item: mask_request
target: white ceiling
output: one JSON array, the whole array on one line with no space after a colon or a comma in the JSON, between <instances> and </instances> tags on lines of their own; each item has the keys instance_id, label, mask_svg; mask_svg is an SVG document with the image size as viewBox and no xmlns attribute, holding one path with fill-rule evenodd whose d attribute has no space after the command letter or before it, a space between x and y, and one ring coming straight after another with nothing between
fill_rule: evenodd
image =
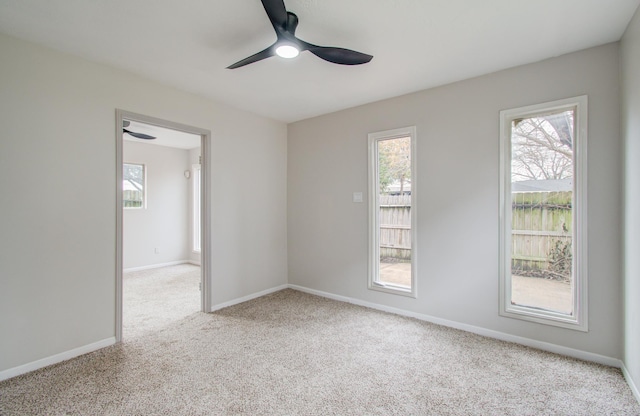
<instances>
[{"instance_id":1,"label":"white ceiling","mask_svg":"<svg viewBox=\"0 0 640 416\"><path fill-rule=\"evenodd\" d=\"M0 0L0 32L39 43L92 60L123 68L160 82L284 122L291 122L500 70L619 40L638 5L639 0L285 0L286 7L301 19L296 35L310 43L348 48L375 55L370 63L356 67L330 64L306 52L291 61L275 57L234 70L224 69L229 65L265 48L275 41L275 35L259 0Z\"/></svg>"}]
</instances>

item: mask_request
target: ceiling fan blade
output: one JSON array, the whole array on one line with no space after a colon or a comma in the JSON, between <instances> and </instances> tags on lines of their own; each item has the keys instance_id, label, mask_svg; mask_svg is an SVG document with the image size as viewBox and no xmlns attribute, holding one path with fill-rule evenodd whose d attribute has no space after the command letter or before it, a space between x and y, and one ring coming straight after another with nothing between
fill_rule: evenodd
<instances>
[{"instance_id":1,"label":"ceiling fan blade","mask_svg":"<svg viewBox=\"0 0 640 416\"><path fill-rule=\"evenodd\" d=\"M253 55L235 63L227 67L227 69L234 69L256 62L265 59L274 55L275 51L275 44Z\"/></svg>"},{"instance_id":2,"label":"ceiling fan blade","mask_svg":"<svg viewBox=\"0 0 640 416\"><path fill-rule=\"evenodd\" d=\"M261 0L264 8L271 22L275 29L280 28L285 29L287 22L287 12L283 0Z\"/></svg>"},{"instance_id":3,"label":"ceiling fan blade","mask_svg":"<svg viewBox=\"0 0 640 416\"><path fill-rule=\"evenodd\" d=\"M156 139L156 137L148 135L141 133L132 132L128 130L123 128L123 132L132 136L140 139L151 140Z\"/></svg>"},{"instance_id":4,"label":"ceiling fan blade","mask_svg":"<svg viewBox=\"0 0 640 416\"><path fill-rule=\"evenodd\" d=\"M262 51L235 63L227 67L227 69L235 69L267 58L276 55L276 49L282 48L282 56L288 58L297 56L298 52L308 50L322 59L333 63L345 65L357 65L369 62L374 56L343 48L319 46L305 42L295 36L295 32L299 21L296 14L287 11L283 0L261 0L262 4L275 31L277 38L277 42ZM298 50L291 53L291 45Z\"/></svg>"},{"instance_id":5,"label":"ceiling fan blade","mask_svg":"<svg viewBox=\"0 0 640 416\"><path fill-rule=\"evenodd\" d=\"M305 48L320 58L333 63L345 65L356 65L368 63L374 56L347 49L335 47L326 47L307 44Z\"/></svg>"}]
</instances>

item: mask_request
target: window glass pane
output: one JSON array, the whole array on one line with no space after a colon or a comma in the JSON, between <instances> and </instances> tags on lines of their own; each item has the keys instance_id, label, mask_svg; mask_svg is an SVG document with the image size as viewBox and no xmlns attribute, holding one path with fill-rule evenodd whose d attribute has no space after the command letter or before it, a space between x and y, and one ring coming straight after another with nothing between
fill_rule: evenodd
<instances>
[{"instance_id":1,"label":"window glass pane","mask_svg":"<svg viewBox=\"0 0 640 416\"><path fill-rule=\"evenodd\" d=\"M574 185L574 110L565 110L546 115L517 119L512 122L511 139L511 304L573 315L573 293L574 275L573 271Z\"/></svg>"},{"instance_id":2,"label":"window glass pane","mask_svg":"<svg viewBox=\"0 0 640 416\"><path fill-rule=\"evenodd\" d=\"M144 186L145 182L144 173L144 165L138 164L127 164L126 162L123 166L123 206L126 208L140 208L144 207Z\"/></svg>"},{"instance_id":3,"label":"window glass pane","mask_svg":"<svg viewBox=\"0 0 640 416\"><path fill-rule=\"evenodd\" d=\"M378 282L411 289L411 264L412 250L411 225L411 137L378 140L378 165L379 233L379 271Z\"/></svg>"}]
</instances>

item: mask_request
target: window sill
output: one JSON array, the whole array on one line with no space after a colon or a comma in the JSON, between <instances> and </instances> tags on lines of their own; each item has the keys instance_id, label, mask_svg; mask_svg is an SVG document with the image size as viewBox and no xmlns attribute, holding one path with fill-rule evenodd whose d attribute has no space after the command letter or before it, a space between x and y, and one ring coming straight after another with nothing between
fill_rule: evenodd
<instances>
[{"instance_id":1,"label":"window sill","mask_svg":"<svg viewBox=\"0 0 640 416\"><path fill-rule=\"evenodd\" d=\"M393 294L414 298L417 298L415 291L410 288L404 286L400 286L386 283L374 282L370 282L368 289Z\"/></svg>"},{"instance_id":2,"label":"window sill","mask_svg":"<svg viewBox=\"0 0 640 416\"><path fill-rule=\"evenodd\" d=\"M528 321L550 326L552 326L584 332L588 332L588 328L586 322L580 323L576 317L541 309L539 310L534 308L515 305L511 305L500 311L500 316Z\"/></svg>"}]
</instances>

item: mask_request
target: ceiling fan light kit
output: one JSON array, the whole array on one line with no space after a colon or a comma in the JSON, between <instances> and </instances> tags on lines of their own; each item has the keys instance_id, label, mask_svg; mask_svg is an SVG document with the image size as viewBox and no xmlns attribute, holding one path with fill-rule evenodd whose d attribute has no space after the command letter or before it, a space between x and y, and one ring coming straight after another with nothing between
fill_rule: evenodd
<instances>
[{"instance_id":1,"label":"ceiling fan light kit","mask_svg":"<svg viewBox=\"0 0 640 416\"><path fill-rule=\"evenodd\" d=\"M270 57L276 55L286 58L295 58L300 52L309 51L318 57L332 63L344 65L360 65L370 61L374 56L343 48L322 46L311 44L300 39L295 36L295 31L298 24L298 17L294 13L286 11L283 0L261 0L268 17L276 33L277 40L274 44L263 50L251 56L237 62L226 68L231 69L235 69Z\"/></svg>"},{"instance_id":2,"label":"ceiling fan light kit","mask_svg":"<svg viewBox=\"0 0 640 416\"><path fill-rule=\"evenodd\" d=\"M276 49L276 54L281 57L284 58L289 59L297 57L299 54L299 50L295 46L288 44L280 44Z\"/></svg>"}]
</instances>

